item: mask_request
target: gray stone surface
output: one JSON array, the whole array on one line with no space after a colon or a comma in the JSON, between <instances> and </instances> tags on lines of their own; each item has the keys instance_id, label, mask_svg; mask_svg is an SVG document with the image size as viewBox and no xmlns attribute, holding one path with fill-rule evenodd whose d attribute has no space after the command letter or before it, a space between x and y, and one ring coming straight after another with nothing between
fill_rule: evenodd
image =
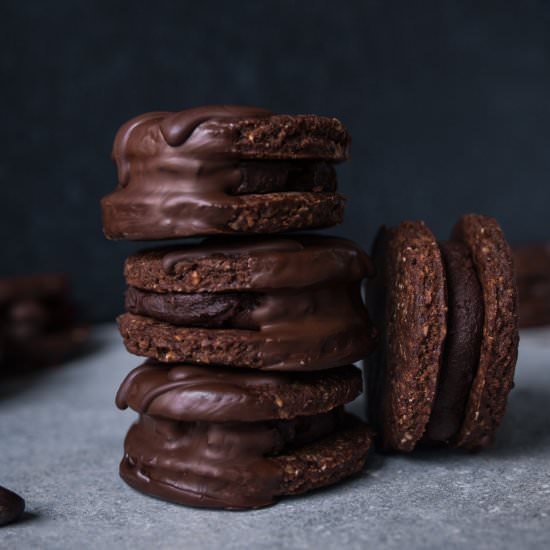
<instances>
[{"instance_id":1,"label":"gray stone surface","mask_svg":"<svg viewBox=\"0 0 550 550\"><path fill-rule=\"evenodd\" d=\"M550 548L550 331L532 331L523 334L515 389L510 400L508 413L494 449L477 456L456 452L418 452L411 456L373 456L364 474L337 487L299 498L285 499L272 508L249 512L230 512L189 509L154 500L132 491L118 478L117 469L124 435L134 413L117 411L112 400L123 375L140 360L126 354L112 325L96 330L97 351L84 358L21 383L11 383L0 388L0 483L18 492L26 499L28 513L22 522L0 529L0 549L122 548L219 548L378 548Z\"/></svg>"}]
</instances>

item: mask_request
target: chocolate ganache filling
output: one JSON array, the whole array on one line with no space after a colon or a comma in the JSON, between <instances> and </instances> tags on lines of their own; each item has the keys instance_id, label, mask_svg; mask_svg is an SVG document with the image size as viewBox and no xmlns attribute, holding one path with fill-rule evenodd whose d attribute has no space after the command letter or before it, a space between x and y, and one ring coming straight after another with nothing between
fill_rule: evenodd
<instances>
[{"instance_id":1,"label":"chocolate ganache filling","mask_svg":"<svg viewBox=\"0 0 550 550\"><path fill-rule=\"evenodd\" d=\"M126 291L125 302L126 310L132 313L147 316L176 325L195 327L222 328L231 328L253 329L257 328L252 321L251 312L258 307L261 300L259 294L230 292L226 293L203 293L199 294L181 293L168 293L162 294L145 291L130 286Z\"/></svg>"},{"instance_id":2,"label":"chocolate ganache filling","mask_svg":"<svg viewBox=\"0 0 550 550\"><path fill-rule=\"evenodd\" d=\"M125 454L120 467L121 477L130 485L137 489L164 499L183 504L202 507L246 508L266 506L272 503L274 498L282 489L284 472L281 466L272 458L298 447L323 438L336 430L342 419L343 409L338 408L329 412L313 416L299 417L291 420L243 423L180 422L143 415L129 430L124 444Z\"/></svg>"},{"instance_id":3,"label":"chocolate ganache filling","mask_svg":"<svg viewBox=\"0 0 550 550\"><path fill-rule=\"evenodd\" d=\"M448 327L442 363L439 374L437 392L425 436L429 441L448 442L458 433L464 419L466 405L474 377L478 367L483 325L484 308L482 290L471 256L467 247L461 243L451 241L439 243L446 274L448 301Z\"/></svg>"}]
</instances>

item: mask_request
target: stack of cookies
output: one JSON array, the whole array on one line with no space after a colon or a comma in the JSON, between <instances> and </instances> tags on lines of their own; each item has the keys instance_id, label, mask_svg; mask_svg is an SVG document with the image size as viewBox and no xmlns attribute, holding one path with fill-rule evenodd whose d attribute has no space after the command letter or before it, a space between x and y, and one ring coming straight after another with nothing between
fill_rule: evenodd
<instances>
[{"instance_id":1,"label":"stack of cookies","mask_svg":"<svg viewBox=\"0 0 550 550\"><path fill-rule=\"evenodd\" d=\"M362 392L361 372L350 364L368 356L376 341L361 294L362 281L373 273L370 258L358 247L345 239L287 232L331 226L342 221L344 200L337 192L335 164L348 158L349 136L339 120L311 115L287 116L247 107L213 106L175 113L155 112L135 118L120 128L112 152L118 168L119 186L102 201L104 230L108 238L152 240L206 236L205 240L142 251L125 260L126 311L118 322L127 350L148 359L126 377L117 395L117 406L133 408L140 416L127 435L120 474L129 485L145 493L187 505L242 509L270 505L278 496L297 494L338 481L363 469L372 438L366 425L344 411L344 406Z\"/></svg>"}]
</instances>

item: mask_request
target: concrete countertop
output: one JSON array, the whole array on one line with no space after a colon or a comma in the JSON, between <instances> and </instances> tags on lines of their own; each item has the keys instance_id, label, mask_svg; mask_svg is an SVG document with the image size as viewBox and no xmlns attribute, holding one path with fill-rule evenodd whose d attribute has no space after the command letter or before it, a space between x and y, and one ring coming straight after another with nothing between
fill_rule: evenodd
<instances>
[{"instance_id":1,"label":"concrete countertop","mask_svg":"<svg viewBox=\"0 0 550 550\"><path fill-rule=\"evenodd\" d=\"M421 451L409 456L372 456L367 469L362 475L336 487L297 498L289 498L270 508L248 512L210 511L181 507L143 496L127 487L117 476L123 438L135 414L130 411L120 412L114 407L114 395L124 375L141 361L126 353L113 325L98 327L94 332L95 351L64 366L0 385L0 484L20 493L27 501L27 512L23 521L0 529L0 549L69 549L214 548L218 549L295 548L374 548L379 549L452 548L550 548L550 329L523 332L515 388L510 398L507 416L499 432L496 447L481 454L470 455L454 451Z\"/></svg>"}]
</instances>

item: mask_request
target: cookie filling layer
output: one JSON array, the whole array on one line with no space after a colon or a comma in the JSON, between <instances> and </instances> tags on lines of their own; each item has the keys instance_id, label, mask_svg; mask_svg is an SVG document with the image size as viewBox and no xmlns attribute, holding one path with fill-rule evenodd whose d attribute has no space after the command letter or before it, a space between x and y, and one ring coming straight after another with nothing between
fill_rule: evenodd
<instances>
[{"instance_id":1,"label":"cookie filling layer","mask_svg":"<svg viewBox=\"0 0 550 550\"><path fill-rule=\"evenodd\" d=\"M181 421L238 422L252 422L264 420L293 418L297 416L320 414L351 401L360 394L362 387L361 372L354 366L345 366L322 372L284 374L280 373L266 373L244 369L203 367L179 364L172 366L151 362L147 362L129 373L118 391L116 401L118 408L125 409L128 405L140 413Z\"/></svg>"},{"instance_id":2,"label":"cookie filling layer","mask_svg":"<svg viewBox=\"0 0 550 550\"><path fill-rule=\"evenodd\" d=\"M122 126L116 136L113 148L113 158L117 165L119 184L116 190L102 200L104 226L107 237L156 239L223 232L231 221L235 221L235 210L249 205L246 197L253 197L257 204L259 195L269 199L270 194L289 193L294 192L335 195L336 175L332 165L324 161L322 152L317 156L311 152L303 158L290 161L276 154L277 144L273 144L275 151L260 160L246 158L245 145L235 146L243 137L236 134L237 118L266 119L271 115L269 111L247 107L229 106L197 108L179 113L148 113L135 118ZM254 133L248 133L249 147L254 147Z\"/></svg>"},{"instance_id":3,"label":"cookie filling layer","mask_svg":"<svg viewBox=\"0 0 550 550\"><path fill-rule=\"evenodd\" d=\"M457 242L439 242L446 273L448 300L448 326L443 359L439 374L437 391L432 411L425 435L427 439L437 442L449 442L458 432L464 419L465 409L472 383L478 367L483 325L484 307L482 289L471 256L466 246Z\"/></svg>"},{"instance_id":4,"label":"cookie filling layer","mask_svg":"<svg viewBox=\"0 0 550 550\"><path fill-rule=\"evenodd\" d=\"M301 417L292 420L248 423L231 423L179 422L142 415L129 431L124 444L125 454L120 467L120 474L130 485L142 491L164 499L192 506L224 508L251 508L269 505L282 488L285 471L271 458L322 438L334 432L342 420L342 408L321 415Z\"/></svg>"},{"instance_id":5,"label":"cookie filling layer","mask_svg":"<svg viewBox=\"0 0 550 550\"><path fill-rule=\"evenodd\" d=\"M344 326L367 322L367 313L361 299L359 282L345 285L341 284L328 287L317 287L286 291L281 290L268 293L233 292L229 293L166 293L162 294L145 291L132 287L127 288L125 303L126 310L133 314L145 316L176 325L193 327L259 330L266 332L280 331L293 324L312 323L317 324L321 323L340 324Z\"/></svg>"},{"instance_id":6,"label":"cookie filling layer","mask_svg":"<svg viewBox=\"0 0 550 550\"><path fill-rule=\"evenodd\" d=\"M176 325L189 326L200 326L210 328L229 328L256 329L259 327L252 320L252 312L258 308L262 298L259 294L239 292L219 293L166 293L162 294L141 290L130 286L125 293L125 307L127 311L135 314L147 316Z\"/></svg>"}]
</instances>

